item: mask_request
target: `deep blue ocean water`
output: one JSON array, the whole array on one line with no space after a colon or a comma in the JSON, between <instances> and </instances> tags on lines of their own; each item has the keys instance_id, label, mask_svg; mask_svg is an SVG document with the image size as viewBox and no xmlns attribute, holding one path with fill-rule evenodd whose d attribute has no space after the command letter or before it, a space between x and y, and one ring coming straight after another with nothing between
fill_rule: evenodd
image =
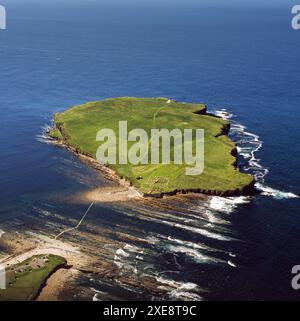
<instances>
[{"instance_id":1,"label":"deep blue ocean water","mask_svg":"<svg viewBox=\"0 0 300 321\"><path fill-rule=\"evenodd\" d=\"M212 111L224 108L234 115L235 120L260 137L263 146L256 155L263 167L268 169L264 184L274 189L300 195L299 153L300 89L300 31L291 30L290 6L248 8L244 7L174 6L163 7L149 6L112 6L96 4L31 4L7 3L8 29L0 32L0 144L1 148L0 185L0 229L14 217L25 217L44 202L51 205L51 197L98 185L93 172L67 152L42 142L36 136L42 134L42 127L50 124L53 113L84 102L118 96L167 97L181 101L204 102ZM300 299L300 292L291 289L291 267L300 263L300 223L299 198L278 199L267 195L257 197L226 215L232 230L242 242L227 242L222 248L235 253L233 259L235 267L226 265L219 268L187 263L176 278L181 282L193 282L210 290L207 299ZM108 207L98 207L108 225L110 217L120 216ZM153 224L143 226L145 233L163 234L163 227L152 230ZM74 208L60 206L60 212L67 216ZM199 270L206 272L198 283ZM133 218L125 224L136 224ZM197 243L197 236L189 236Z\"/></svg>"}]
</instances>

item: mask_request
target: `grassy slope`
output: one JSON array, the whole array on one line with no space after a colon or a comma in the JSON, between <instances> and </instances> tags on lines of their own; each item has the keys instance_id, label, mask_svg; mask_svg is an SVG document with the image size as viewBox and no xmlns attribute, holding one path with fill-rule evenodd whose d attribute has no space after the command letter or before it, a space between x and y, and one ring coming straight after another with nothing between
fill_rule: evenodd
<instances>
[{"instance_id":1,"label":"grassy slope","mask_svg":"<svg viewBox=\"0 0 300 321\"><path fill-rule=\"evenodd\" d=\"M45 281L49 276L57 267L65 264L66 260L63 258L58 256L52 255L37 255L39 256L34 256L14 266L13 265L14 272L10 269L6 271L6 277L7 289L3 290L0 290L0 301L27 301L32 299L36 297L41 287ZM31 261L36 257L43 257L47 256L49 261L44 267L33 269L30 266ZM24 272L18 272L16 275L14 271L22 267Z\"/></svg>"},{"instance_id":2,"label":"grassy slope","mask_svg":"<svg viewBox=\"0 0 300 321\"><path fill-rule=\"evenodd\" d=\"M172 101L169 105L165 98L117 98L96 102L92 102L79 106L74 107L62 113L55 114L55 125L61 128L66 142L81 151L95 158L96 152L100 144L95 138L99 128L112 128L117 134L119 120L128 120L128 131L134 128L142 128L147 131L149 136L151 128L178 128L182 129L199 128L205 130L205 167L203 175L193 176L185 175L186 164L178 165L173 164L167 165L114 165L110 166L121 176L126 178L135 186L145 193L171 192L175 190L188 190L195 189L222 191L241 189L252 181L252 177L241 173L232 166L236 158L230 154L235 145L228 137L224 135L217 137L221 132L223 127L228 124L225 120L204 114L200 115L194 113L200 111L205 112L205 106L199 104L179 103ZM61 133L56 129L50 135L61 140ZM155 183L157 177L164 177L168 183ZM137 176L143 176L142 180L137 180Z\"/></svg>"}]
</instances>

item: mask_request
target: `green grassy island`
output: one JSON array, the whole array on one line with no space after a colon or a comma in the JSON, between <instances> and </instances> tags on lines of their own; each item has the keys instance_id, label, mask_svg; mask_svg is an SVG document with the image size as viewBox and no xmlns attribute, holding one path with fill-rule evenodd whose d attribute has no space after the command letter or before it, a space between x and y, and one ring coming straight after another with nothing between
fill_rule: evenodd
<instances>
[{"instance_id":1,"label":"green grassy island","mask_svg":"<svg viewBox=\"0 0 300 321\"><path fill-rule=\"evenodd\" d=\"M106 165L111 169L121 178L125 179L147 196L153 196L183 192L198 192L213 195L228 196L250 194L254 192L254 180L252 176L240 172L236 167L236 159L237 153L235 144L227 135L231 126L229 122L213 115L207 114L205 104L180 103L163 98L135 98L126 97L110 99L96 102L91 102L71 108L54 116L54 126L48 134L77 153L82 154L96 160L96 154L100 144L95 138L100 129L111 128L118 136L119 121L128 121L128 131L137 128L143 128L151 138L151 129L160 129L164 128L169 130L176 129L204 129L204 172L199 175L186 175L186 164L176 164L171 160L171 164L136 164L138 165L116 163L115 165ZM128 150L135 142L128 142ZM174 149L174 141L171 145L172 156ZM117 160L119 155L117 147ZM148 144L151 146L151 139Z\"/></svg>"},{"instance_id":2,"label":"green grassy island","mask_svg":"<svg viewBox=\"0 0 300 321\"><path fill-rule=\"evenodd\" d=\"M36 255L31 257L20 263L7 267L6 268L6 289L0 289L0 301L27 301L35 299L49 276L59 268L65 266L67 262L64 258L54 255Z\"/></svg>"}]
</instances>

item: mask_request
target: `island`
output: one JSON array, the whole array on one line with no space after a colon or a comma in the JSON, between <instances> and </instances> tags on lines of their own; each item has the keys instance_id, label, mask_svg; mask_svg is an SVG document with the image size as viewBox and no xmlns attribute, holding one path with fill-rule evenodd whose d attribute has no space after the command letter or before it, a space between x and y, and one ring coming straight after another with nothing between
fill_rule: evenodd
<instances>
[{"instance_id":1,"label":"island","mask_svg":"<svg viewBox=\"0 0 300 321\"><path fill-rule=\"evenodd\" d=\"M236 145L228 136L230 125L228 121L207 112L205 104L183 103L165 98L148 98L120 97L91 102L70 108L63 112L55 114L53 127L49 131L49 136L59 144L81 156L91 164L113 178L125 181L140 192L145 197L153 196L158 197L180 193L202 193L210 195L227 196L249 195L254 193L254 178L247 174L240 172L237 166L237 150ZM179 129L183 131L187 129L202 129L204 133L204 168L200 175L186 175L186 164L175 163L174 156L178 147L173 141L171 146L172 158L169 164L152 164L151 162L135 164L119 162L115 164L101 164L97 159L97 151L100 145L96 138L100 129L111 129L119 136L119 121L127 121L128 131L138 128L142 129L151 137L152 129ZM134 142L128 141L126 145L128 150L133 146ZM119 148L116 148L116 160L120 159ZM195 144L195 137L190 143ZM149 140L149 146L153 143ZM117 140L117 145L121 143Z\"/></svg>"}]
</instances>

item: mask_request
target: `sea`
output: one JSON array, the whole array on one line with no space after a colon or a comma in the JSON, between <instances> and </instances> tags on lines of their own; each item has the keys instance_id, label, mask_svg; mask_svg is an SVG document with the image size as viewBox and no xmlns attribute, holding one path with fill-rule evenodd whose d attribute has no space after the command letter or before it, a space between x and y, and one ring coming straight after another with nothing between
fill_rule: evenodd
<instances>
[{"instance_id":1,"label":"sea","mask_svg":"<svg viewBox=\"0 0 300 321\"><path fill-rule=\"evenodd\" d=\"M7 30L0 30L0 156L0 234L11 231L18 233L29 231L52 236L66 226L75 226L88 206L71 200L73 195L101 186L112 184L71 153L52 144L44 132L52 124L53 114L82 103L113 97L133 96L142 97L164 97L186 102L205 103L210 112L232 121L230 136L237 144L239 153L238 164L240 170L255 176L258 194L251 197L211 197L182 203L178 201L175 206L162 208L148 204L97 204L93 206L80 228L84 236L70 235L69 239L98 254L99 260L114 268L114 277L110 278L90 272L80 276L74 281L74 290L65 294L65 300L299 300L300 290L293 290L291 283L293 266L300 264L300 170L299 124L300 120L300 30L292 30L291 1L255 3L244 1L196 1L70 1L0 0L7 10Z\"/></svg>"}]
</instances>

